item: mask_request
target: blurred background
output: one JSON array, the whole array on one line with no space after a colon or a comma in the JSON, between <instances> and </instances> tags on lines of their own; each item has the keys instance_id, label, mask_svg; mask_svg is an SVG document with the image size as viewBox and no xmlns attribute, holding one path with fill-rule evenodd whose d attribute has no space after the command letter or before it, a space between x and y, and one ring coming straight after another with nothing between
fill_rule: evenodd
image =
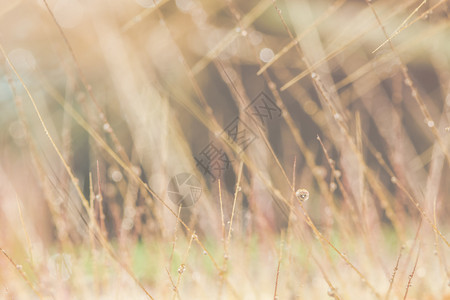
<instances>
[{"instance_id":1,"label":"blurred background","mask_svg":"<svg viewBox=\"0 0 450 300\"><path fill-rule=\"evenodd\" d=\"M450 50L448 1L345 1L230 1L177 0L95 1L16 1L3 1L0 6L1 50L0 74L0 246L5 252L0 261L0 283L5 300L17 297L64 298L129 297L255 299L277 297L281 299L376 298L447 299L450 274L445 260L448 256L449 176ZM299 188L308 190L308 201L294 195Z\"/></svg>"}]
</instances>

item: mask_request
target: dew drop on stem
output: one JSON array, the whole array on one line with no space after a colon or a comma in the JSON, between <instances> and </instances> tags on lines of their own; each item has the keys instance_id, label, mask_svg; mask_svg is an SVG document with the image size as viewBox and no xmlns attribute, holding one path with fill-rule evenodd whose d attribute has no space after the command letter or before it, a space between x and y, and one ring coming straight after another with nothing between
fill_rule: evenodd
<instances>
[{"instance_id":1,"label":"dew drop on stem","mask_svg":"<svg viewBox=\"0 0 450 300\"><path fill-rule=\"evenodd\" d=\"M112 129L109 123L105 123L103 126L103 130L106 132L112 132Z\"/></svg>"},{"instance_id":2,"label":"dew drop on stem","mask_svg":"<svg viewBox=\"0 0 450 300\"><path fill-rule=\"evenodd\" d=\"M336 183L332 182L330 183L330 187L329 187L331 192L334 192L337 188L337 187Z\"/></svg>"},{"instance_id":3,"label":"dew drop on stem","mask_svg":"<svg viewBox=\"0 0 450 300\"><path fill-rule=\"evenodd\" d=\"M178 272L180 275L183 274L186 268L184 264L181 264L179 268L178 267Z\"/></svg>"},{"instance_id":4,"label":"dew drop on stem","mask_svg":"<svg viewBox=\"0 0 450 300\"><path fill-rule=\"evenodd\" d=\"M339 113L335 113L334 115L334 119L337 121L342 121L342 117Z\"/></svg>"},{"instance_id":5,"label":"dew drop on stem","mask_svg":"<svg viewBox=\"0 0 450 300\"><path fill-rule=\"evenodd\" d=\"M334 171L334 175L336 178L340 178L342 174L341 171L337 170Z\"/></svg>"},{"instance_id":6,"label":"dew drop on stem","mask_svg":"<svg viewBox=\"0 0 450 300\"><path fill-rule=\"evenodd\" d=\"M304 189L298 189L296 192L296 196L298 200L303 202L308 200L309 198L309 194L308 190Z\"/></svg>"}]
</instances>

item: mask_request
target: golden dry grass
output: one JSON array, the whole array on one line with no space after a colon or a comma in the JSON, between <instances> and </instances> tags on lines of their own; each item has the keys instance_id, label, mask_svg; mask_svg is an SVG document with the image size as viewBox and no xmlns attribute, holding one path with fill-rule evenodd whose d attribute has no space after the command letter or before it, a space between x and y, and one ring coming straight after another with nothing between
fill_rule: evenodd
<instances>
[{"instance_id":1,"label":"golden dry grass","mask_svg":"<svg viewBox=\"0 0 450 300\"><path fill-rule=\"evenodd\" d=\"M333 1L258 1L152 0L118 1L3 1L0 10L1 35L0 128L0 290L1 299L415 299L450 299L449 245L450 149L450 30L448 1L337 0ZM190 194L195 204L182 208L173 197ZM193 180L174 193L174 180Z\"/></svg>"}]
</instances>

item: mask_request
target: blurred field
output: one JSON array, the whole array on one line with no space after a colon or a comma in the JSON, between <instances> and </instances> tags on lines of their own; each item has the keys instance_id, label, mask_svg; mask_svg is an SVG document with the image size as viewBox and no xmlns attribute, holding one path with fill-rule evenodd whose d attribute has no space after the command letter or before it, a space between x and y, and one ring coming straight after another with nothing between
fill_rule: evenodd
<instances>
[{"instance_id":1,"label":"blurred field","mask_svg":"<svg viewBox=\"0 0 450 300\"><path fill-rule=\"evenodd\" d=\"M450 217L450 9L448 1L339 0L335 1L253 0L240 1L170 0L100 1L58 0L0 1L0 293L2 299L450 299L449 241Z\"/></svg>"}]
</instances>

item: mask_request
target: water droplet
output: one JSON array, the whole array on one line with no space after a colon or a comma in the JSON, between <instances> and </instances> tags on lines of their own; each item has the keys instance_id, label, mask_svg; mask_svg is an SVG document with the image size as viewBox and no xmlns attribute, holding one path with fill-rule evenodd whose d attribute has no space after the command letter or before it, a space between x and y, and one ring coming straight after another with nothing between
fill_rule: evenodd
<instances>
[{"instance_id":1,"label":"water droplet","mask_svg":"<svg viewBox=\"0 0 450 300\"><path fill-rule=\"evenodd\" d=\"M122 173L118 170L114 170L111 174L111 179L115 182L120 182L123 178L123 177Z\"/></svg>"},{"instance_id":2,"label":"water droplet","mask_svg":"<svg viewBox=\"0 0 450 300\"><path fill-rule=\"evenodd\" d=\"M247 37L248 32L245 30L244 29L241 33L241 35L245 37L246 35Z\"/></svg>"},{"instance_id":3,"label":"water droplet","mask_svg":"<svg viewBox=\"0 0 450 300\"><path fill-rule=\"evenodd\" d=\"M22 270L23 268L23 266L19 264L17 264L16 267L18 270Z\"/></svg>"},{"instance_id":4,"label":"water droplet","mask_svg":"<svg viewBox=\"0 0 450 300\"><path fill-rule=\"evenodd\" d=\"M328 296L333 297L335 297L335 289L330 287L327 292Z\"/></svg>"},{"instance_id":5,"label":"water droplet","mask_svg":"<svg viewBox=\"0 0 450 300\"><path fill-rule=\"evenodd\" d=\"M304 189L298 189L296 192L296 198L297 196L298 200L303 201L307 201L309 198L309 194L308 190Z\"/></svg>"},{"instance_id":6,"label":"water droplet","mask_svg":"<svg viewBox=\"0 0 450 300\"><path fill-rule=\"evenodd\" d=\"M183 272L184 272L186 268L184 264L181 264L179 268L178 267L178 272L179 274L183 274Z\"/></svg>"},{"instance_id":7,"label":"water droplet","mask_svg":"<svg viewBox=\"0 0 450 300\"><path fill-rule=\"evenodd\" d=\"M203 251L203 255L207 255L207 251Z\"/></svg>"},{"instance_id":8,"label":"water droplet","mask_svg":"<svg viewBox=\"0 0 450 300\"><path fill-rule=\"evenodd\" d=\"M427 126L431 128L434 127L434 121L430 120L427 121Z\"/></svg>"},{"instance_id":9,"label":"water droplet","mask_svg":"<svg viewBox=\"0 0 450 300\"><path fill-rule=\"evenodd\" d=\"M333 192L335 191L337 187L336 183L332 182L330 184L330 191Z\"/></svg>"},{"instance_id":10,"label":"water droplet","mask_svg":"<svg viewBox=\"0 0 450 300\"><path fill-rule=\"evenodd\" d=\"M314 72L313 73L312 71L311 76L313 79L318 78L318 74Z\"/></svg>"},{"instance_id":11,"label":"water droplet","mask_svg":"<svg viewBox=\"0 0 450 300\"><path fill-rule=\"evenodd\" d=\"M391 177L391 182L395 184L396 183L398 182L398 179L394 176Z\"/></svg>"},{"instance_id":12,"label":"water droplet","mask_svg":"<svg viewBox=\"0 0 450 300\"><path fill-rule=\"evenodd\" d=\"M342 117L339 113L335 113L334 115L334 119L337 121L342 121Z\"/></svg>"},{"instance_id":13,"label":"water droplet","mask_svg":"<svg viewBox=\"0 0 450 300\"><path fill-rule=\"evenodd\" d=\"M272 49L268 48L263 48L260 52L260 59L264 62L269 62L274 57L274 53Z\"/></svg>"},{"instance_id":14,"label":"water droplet","mask_svg":"<svg viewBox=\"0 0 450 300\"><path fill-rule=\"evenodd\" d=\"M198 240L198 236L194 233L193 235L192 233L192 239L194 240Z\"/></svg>"},{"instance_id":15,"label":"water droplet","mask_svg":"<svg viewBox=\"0 0 450 300\"><path fill-rule=\"evenodd\" d=\"M241 186L238 186L237 188L237 192L240 192L242 190Z\"/></svg>"},{"instance_id":16,"label":"water droplet","mask_svg":"<svg viewBox=\"0 0 450 300\"><path fill-rule=\"evenodd\" d=\"M404 82L405 82L406 85L411 86L412 85L412 81L408 78L406 78Z\"/></svg>"},{"instance_id":17,"label":"water droplet","mask_svg":"<svg viewBox=\"0 0 450 300\"><path fill-rule=\"evenodd\" d=\"M335 170L334 173L335 178L340 178L342 174L341 171L337 170Z\"/></svg>"},{"instance_id":18,"label":"water droplet","mask_svg":"<svg viewBox=\"0 0 450 300\"><path fill-rule=\"evenodd\" d=\"M105 123L103 126L103 130L106 132L112 132L112 129L109 123Z\"/></svg>"}]
</instances>

